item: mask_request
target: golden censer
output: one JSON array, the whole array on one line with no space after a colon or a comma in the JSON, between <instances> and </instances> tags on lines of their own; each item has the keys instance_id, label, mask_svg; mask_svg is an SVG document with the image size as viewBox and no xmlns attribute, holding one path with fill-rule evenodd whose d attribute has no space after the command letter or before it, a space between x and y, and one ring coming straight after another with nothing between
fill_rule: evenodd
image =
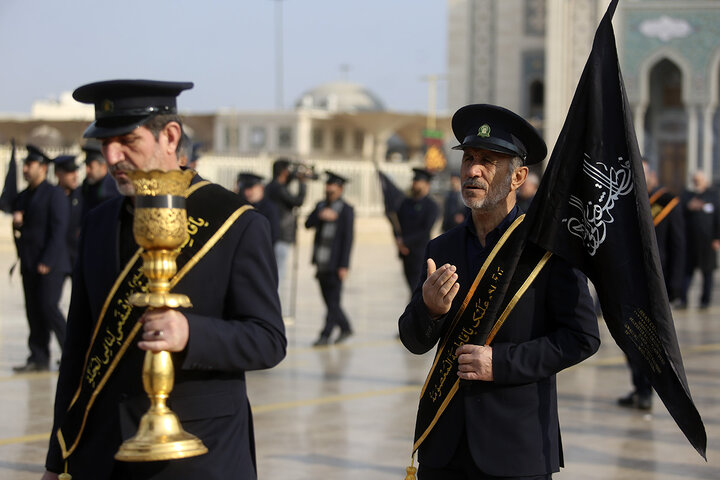
<instances>
[{"instance_id":1,"label":"golden censer","mask_svg":"<svg viewBox=\"0 0 720 480\"><path fill-rule=\"evenodd\" d=\"M148 278L148 292L134 293L129 300L133 306L151 309L188 307L193 306L186 295L169 292L171 279L177 271L176 259L181 247L187 240L187 215L184 195L195 173L188 170L177 170L167 171L154 170L128 172L135 188L135 205L133 231L136 242L143 248L143 274ZM142 372L143 386L151 401L151 406L141 419L137 434L123 443L115 456L117 460L129 462L141 462L177 459L201 455L209 451L199 438L184 431L176 415L167 407L166 402L174 382L174 370L170 352L164 351L155 353L148 351L145 356Z\"/></svg>"}]
</instances>

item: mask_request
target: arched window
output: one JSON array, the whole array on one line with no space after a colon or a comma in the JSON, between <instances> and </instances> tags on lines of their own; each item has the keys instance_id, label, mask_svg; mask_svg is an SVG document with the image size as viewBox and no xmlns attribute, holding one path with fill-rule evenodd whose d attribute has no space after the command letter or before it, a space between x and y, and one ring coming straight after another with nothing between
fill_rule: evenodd
<instances>
[{"instance_id":1,"label":"arched window","mask_svg":"<svg viewBox=\"0 0 720 480\"><path fill-rule=\"evenodd\" d=\"M542 80L533 80L529 86L529 111L528 111L530 118L537 119L542 119L544 110L544 84Z\"/></svg>"}]
</instances>

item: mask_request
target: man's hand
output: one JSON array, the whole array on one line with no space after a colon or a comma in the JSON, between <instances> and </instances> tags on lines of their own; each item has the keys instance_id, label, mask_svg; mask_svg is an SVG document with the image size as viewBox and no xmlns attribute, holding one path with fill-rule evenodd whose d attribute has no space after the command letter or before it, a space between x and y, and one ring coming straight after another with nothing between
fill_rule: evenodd
<instances>
[{"instance_id":1,"label":"man's hand","mask_svg":"<svg viewBox=\"0 0 720 480\"><path fill-rule=\"evenodd\" d=\"M12 219L13 227L18 228L22 227L23 223L23 211L16 211L12 212Z\"/></svg>"},{"instance_id":2,"label":"man's hand","mask_svg":"<svg viewBox=\"0 0 720 480\"><path fill-rule=\"evenodd\" d=\"M694 197L688 201L687 206L688 210L694 211L698 211L702 210L705 204L705 202L701 199L697 197Z\"/></svg>"},{"instance_id":3,"label":"man's hand","mask_svg":"<svg viewBox=\"0 0 720 480\"><path fill-rule=\"evenodd\" d=\"M437 318L447 313L450 309L453 299L459 290L458 277L455 266L447 264L437 269L434 260L430 258L427 261L427 278L423 284L422 290L423 300L432 318Z\"/></svg>"},{"instance_id":4,"label":"man's hand","mask_svg":"<svg viewBox=\"0 0 720 480\"><path fill-rule=\"evenodd\" d=\"M347 278L348 272L348 268L342 267L338 269L337 273L340 280L343 281Z\"/></svg>"},{"instance_id":5,"label":"man's hand","mask_svg":"<svg viewBox=\"0 0 720 480\"><path fill-rule=\"evenodd\" d=\"M338 218L338 213L331 208L325 206L318 214L318 218L324 221L329 222L335 222Z\"/></svg>"},{"instance_id":6,"label":"man's hand","mask_svg":"<svg viewBox=\"0 0 720 480\"><path fill-rule=\"evenodd\" d=\"M42 263L39 263L37 267L37 272L42 275L47 275L51 271L50 267Z\"/></svg>"},{"instance_id":7,"label":"man's hand","mask_svg":"<svg viewBox=\"0 0 720 480\"><path fill-rule=\"evenodd\" d=\"M492 347L466 344L457 349L455 353L458 358L459 366L458 371L458 375L461 379L470 380L493 381L492 360Z\"/></svg>"},{"instance_id":8,"label":"man's hand","mask_svg":"<svg viewBox=\"0 0 720 480\"><path fill-rule=\"evenodd\" d=\"M716 251L720 250L720 240L716 239L714 239L711 244L714 251Z\"/></svg>"},{"instance_id":9,"label":"man's hand","mask_svg":"<svg viewBox=\"0 0 720 480\"><path fill-rule=\"evenodd\" d=\"M58 474L57 474L53 472L45 471L45 472L42 477L41 480L58 480Z\"/></svg>"},{"instance_id":10,"label":"man's hand","mask_svg":"<svg viewBox=\"0 0 720 480\"><path fill-rule=\"evenodd\" d=\"M401 256L406 256L410 253L409 249L404 243L401 237L396 237L396 244L399 252Z\"/></svg>"},{"instance_id":11,"label":"man's hand","mask_svg":"<svg viewBox=\"0 0 720 480\"><path fill-rule=\"evenodd\" d=\"M153 309L148 311L139 319L143 326L143 331L142 340L138 344L139 349L155 352L163 351L178 352L182 351L187 345L189 338L189 327L187 319L183 314L175 310L169 309Z\"/></svg>"}]
</instances>

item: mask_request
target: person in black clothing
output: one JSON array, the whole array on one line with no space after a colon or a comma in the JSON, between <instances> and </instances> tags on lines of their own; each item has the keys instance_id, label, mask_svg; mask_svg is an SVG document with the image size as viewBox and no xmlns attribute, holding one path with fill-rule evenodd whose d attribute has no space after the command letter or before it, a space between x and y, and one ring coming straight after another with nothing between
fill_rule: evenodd
<instances>
[{"instance_id":1,"label":"person in black clothing","mask_svg":"<svg viewBox=\"0 0 720 480\"><path fill-rule=\"evenodd\" d=\"M265 188L262 182L264 177L251 173L244 172L237 175L237 193L247 202L252 205L255 209L266 217L270 223L271 233L271 237L273 244L279 239L279 225L277 209L273 203L269 200L265 194Z\"/></svg>"},{"instance_id":2,"label":"person in black clothing","mask_svg":"<svg viewBox=\"0 0 720 480\"><path fill-rule=\"evenodd\" d=\"M187 133L183 132L183 138L177 153L179 165L182 167L186 167L193 170L197 170L197 166L200 154L201 143L197 142L193 142Z\"/></svg>"},{"instance_id":3,"label":"person in black clothing","mask_svg":"<svg viewBox=\"0 0 720 480\"><path fill-rule=\"evenodd\" d=\"M443 218L442 229L444 233L452 228L464 222L466 214L470 210L462 203L460 175L454 172L450 176L450 188L446 193L443 206Z\"/></svg>"},{"instance_id":4,"label":"person in black clothing","mask_svg":"<svg viewBox=\"0 0 720 480\"><path fill-rule=\"evenodd\" d=\"M396 243L399 254L403 262L404 273L411 292L414 290L420 277L423 266L423 256L426 246L430 239L431 231L438 216L438 206L429 196L432 174L426 170L418 168L413 168L414 176L411 189L411 197L405 198L398 209L397 214L400 232L396 232Z\"/></svg>"},{"instance_id":5,"label":"person in black clothing","mask_svg":"<svg viewBox=\"0 0 720 480\"><path fill-rule=\"evenodd\" d=\"M507 109L492 105L468 105L453 115L452 128L463 152L461 168L464 202L472 211L461 228L454 228L429 242L424 257L426 267L398 324L402 344L413 354L423 354L437 346L438 362L431 368L444 371L454 393L441 398L431 382L422 394L442 405L418 447L418 480L472 479L547 480L563 465L557 404L556 373L593 355L601 341L585 277L560 257L552 255L542 269L530 275L531 263L522 258L515 272L525 271L524 288L515 293L490 292L510 254L502 248L519 232L523 219L516 203L516 192L527 176L528 166L543 161L548 150L538 132L526 121ZM507 318L489 346L473 333L492 301L499 311ZM466 342L451 332L469 332ZM487 262L497 265L492 271L481 268Z\"/></svg>"},{"instance_id":6,"label":"person in black clothing","mask_svg":"<svg viewBox=\"0 0 720 480\"><path fill-rule=\"evenodd\" d=\"M660 185L656 173L650 166L647 161L643 159L643 166L656 235L661 266L670 303L682 293L685 271L684 267L686 250L685 241L685 229L684 220L679 198ZM631 372L631 377L634 389L627 395L616 400L620 406L649 411L652 407L652 387L649 380L640 369L628 362Z\"/></svg>"},{"instance_id":7,"label":"person in black clothing","mask_svg":"<svg viewBox=\"0 0 720 480\"><path fill-rule=\"evenodd\" d=\"M287 268L287 260L291 250L295 243L297 226L295 209L304 203L307 189L306 182L307 178L304 174L291 171L291 162L283 157L275 161L273 165L273 180L265 187L265 194L274 204L278 213L279 231L278 239L274 244L274 248L278 269L279 285L281 290L284 307L284 313L286 313L287 299L288 292L285 280ZM288 187L293 180L297 180L297 194L292 194Z\"/></svg>"},{"instance_id":8,"label":"person in black clothing","mask_svg":"<svg viewBox=\"0 0 720 480\"><path fill-rule=\"evenodd\" d=\"M82 148L86 155L85 160L86 172L86 176L81 186L83 202L82 215L83 219L87 216L88 212L104 201L113 198L119 197L120 193L118 189L115 181L108 172L108 165L102 153L99 143L91 141Z\"/></svg>"},{"instance_id":9,"label":"person in black clothing","mask_svg":"<svg viewBox=\"0 0 720 480\"><path fill-rule=\"evenodd\" d=\"M325 324L314 346L327 345L334 329L339 327L340 333L333 343L341 343L353 334L349 320L341 308L341 296L342 284L347 277L354 233L354 209L342 198L343 188L348 179L329 171L325 189L326 199L318 203L313 211L308 217L305 224L306 228L315 228L315 235L312 261L317 267L317 277L327 309Z\"/></svg>"},{"instance_id":10,"label":"person in black clothing","mask_svg":"<svg viewBox=\"0 0 720 480\"><path fill-rule=\"evenodd\" d=\"M703 172L696 172L693 177L694 191L686 191L683 195L681 200L685 217L687 248L685 275L683 287L680 298L680 308L687 308L687 293L691 283L693 274L697 268L701 271L703 278L702 291L700 299L700 308L707 308L710 304L713 285L713 273L717 266L717 252L720 247L720 199L716 190L709 187L707 179Z\"/></svg>"},{"instance_id":11,"label":"person in black clothing","mask_svg":"<svg viewBox=\"0 0 720 480\"><path fill-rule=\"evenodd\" d=\"M58 186L62 188L69 201L70 209L67 237L67 250L71 267L74 265L77 254L82 223L82 196L80 188L78 188L78 167L75 156L67 155L62 155L52 160L55 166L55 172L58 182Z\"/></svg>"},{"instance_id":12,"label":"person in black clothing","mask_svg":"<svg viewBox=\"0 0 720 480\"><path fill-rule=\"evenodd\" d=\"M540 180L537 174L529 172L526 180L518 190L517 195L517 204L523 212L527 212L538 188Z\"/></svg>"},{"instance_id":13,"label":"person in black clothing","mask_svg":"<svg viewBox=\"0 0 720 480\"><path fill-rule=\"evenodd\" d=\"M28 154L23 163L23 175L29 186L19 194L13 208L13 227L16 231L18 255L20 262L27 316L30 331L28 342L30 354L25 364L12 368L16 373L48 370L50 358L50 331L54 333L62 349L65 338L65 319L58 306L65 276L70 273L71 267L66 245L69 217L69 204L62 189L47 182L46 177L50 159L36 147L27 145Z\"/></svg>"},{"instance_id":14,"label":"person in black clothing","mask_svg":"<svg viewBox=\"0 0 720 480\"><path fill-rule=\"evenodd\" d=\"M195 175L185 195L190 240L180 248L172 291L190 296L192 307L177 309L133 307L128 300L131 294L143 290L142 263L133 234L135 190L129 173L136 170L178 171L177 145L181 143L182 124L177 112L176 97L193 83L144 80L114 80L85 85L75 90L72 97L81 102L95 104L96 120L85 130L84 137L103 139L103 152L123 196L107 200L89 212L83 231L74 275L66 341L57 382L54 417L43 480L57 480L65 471L76 479L105 479L164 480L188 478L253 480L257 478L252 413L246 392L246 372L273 367L284 357L287 345L277 291L277 274L267 219L246 204L235 194ZM172 351L174 363L173 390L169 401L184 430L199 437L208 449L206 454L176 460L125 462L113 458L123 440L136 433L140 418L150 405L140 375L146 352Z\"/></svg>"}]
</instances>

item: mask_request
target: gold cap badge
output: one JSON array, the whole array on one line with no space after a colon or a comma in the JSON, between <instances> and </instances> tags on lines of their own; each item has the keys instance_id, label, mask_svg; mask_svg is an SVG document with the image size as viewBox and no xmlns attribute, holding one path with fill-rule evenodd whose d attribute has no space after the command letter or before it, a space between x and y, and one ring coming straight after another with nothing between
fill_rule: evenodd
<instances>
[{"instance_id":1,"label":"gold cap badge","mask_svg":"<svg viewBox=\"0 0 720 480\"><path fill-rule=\"evenodd\" d=\"M487 124L483 124L478 130L477 136L487 138L490 136L490 132L491 130L489 125Z\"/></svg>"},{"instance_id":2,"label":"gold cap badge","mask_svg":"<svg viewBox=\"0 0 720 480\"><path fill-rule=\"evenodd\" d=\"M107 99L102 102L101 107L102 111L105 112L113 112L114 108L114 103L110 100L107 100Z\"/></svg>"}]
</instances>

